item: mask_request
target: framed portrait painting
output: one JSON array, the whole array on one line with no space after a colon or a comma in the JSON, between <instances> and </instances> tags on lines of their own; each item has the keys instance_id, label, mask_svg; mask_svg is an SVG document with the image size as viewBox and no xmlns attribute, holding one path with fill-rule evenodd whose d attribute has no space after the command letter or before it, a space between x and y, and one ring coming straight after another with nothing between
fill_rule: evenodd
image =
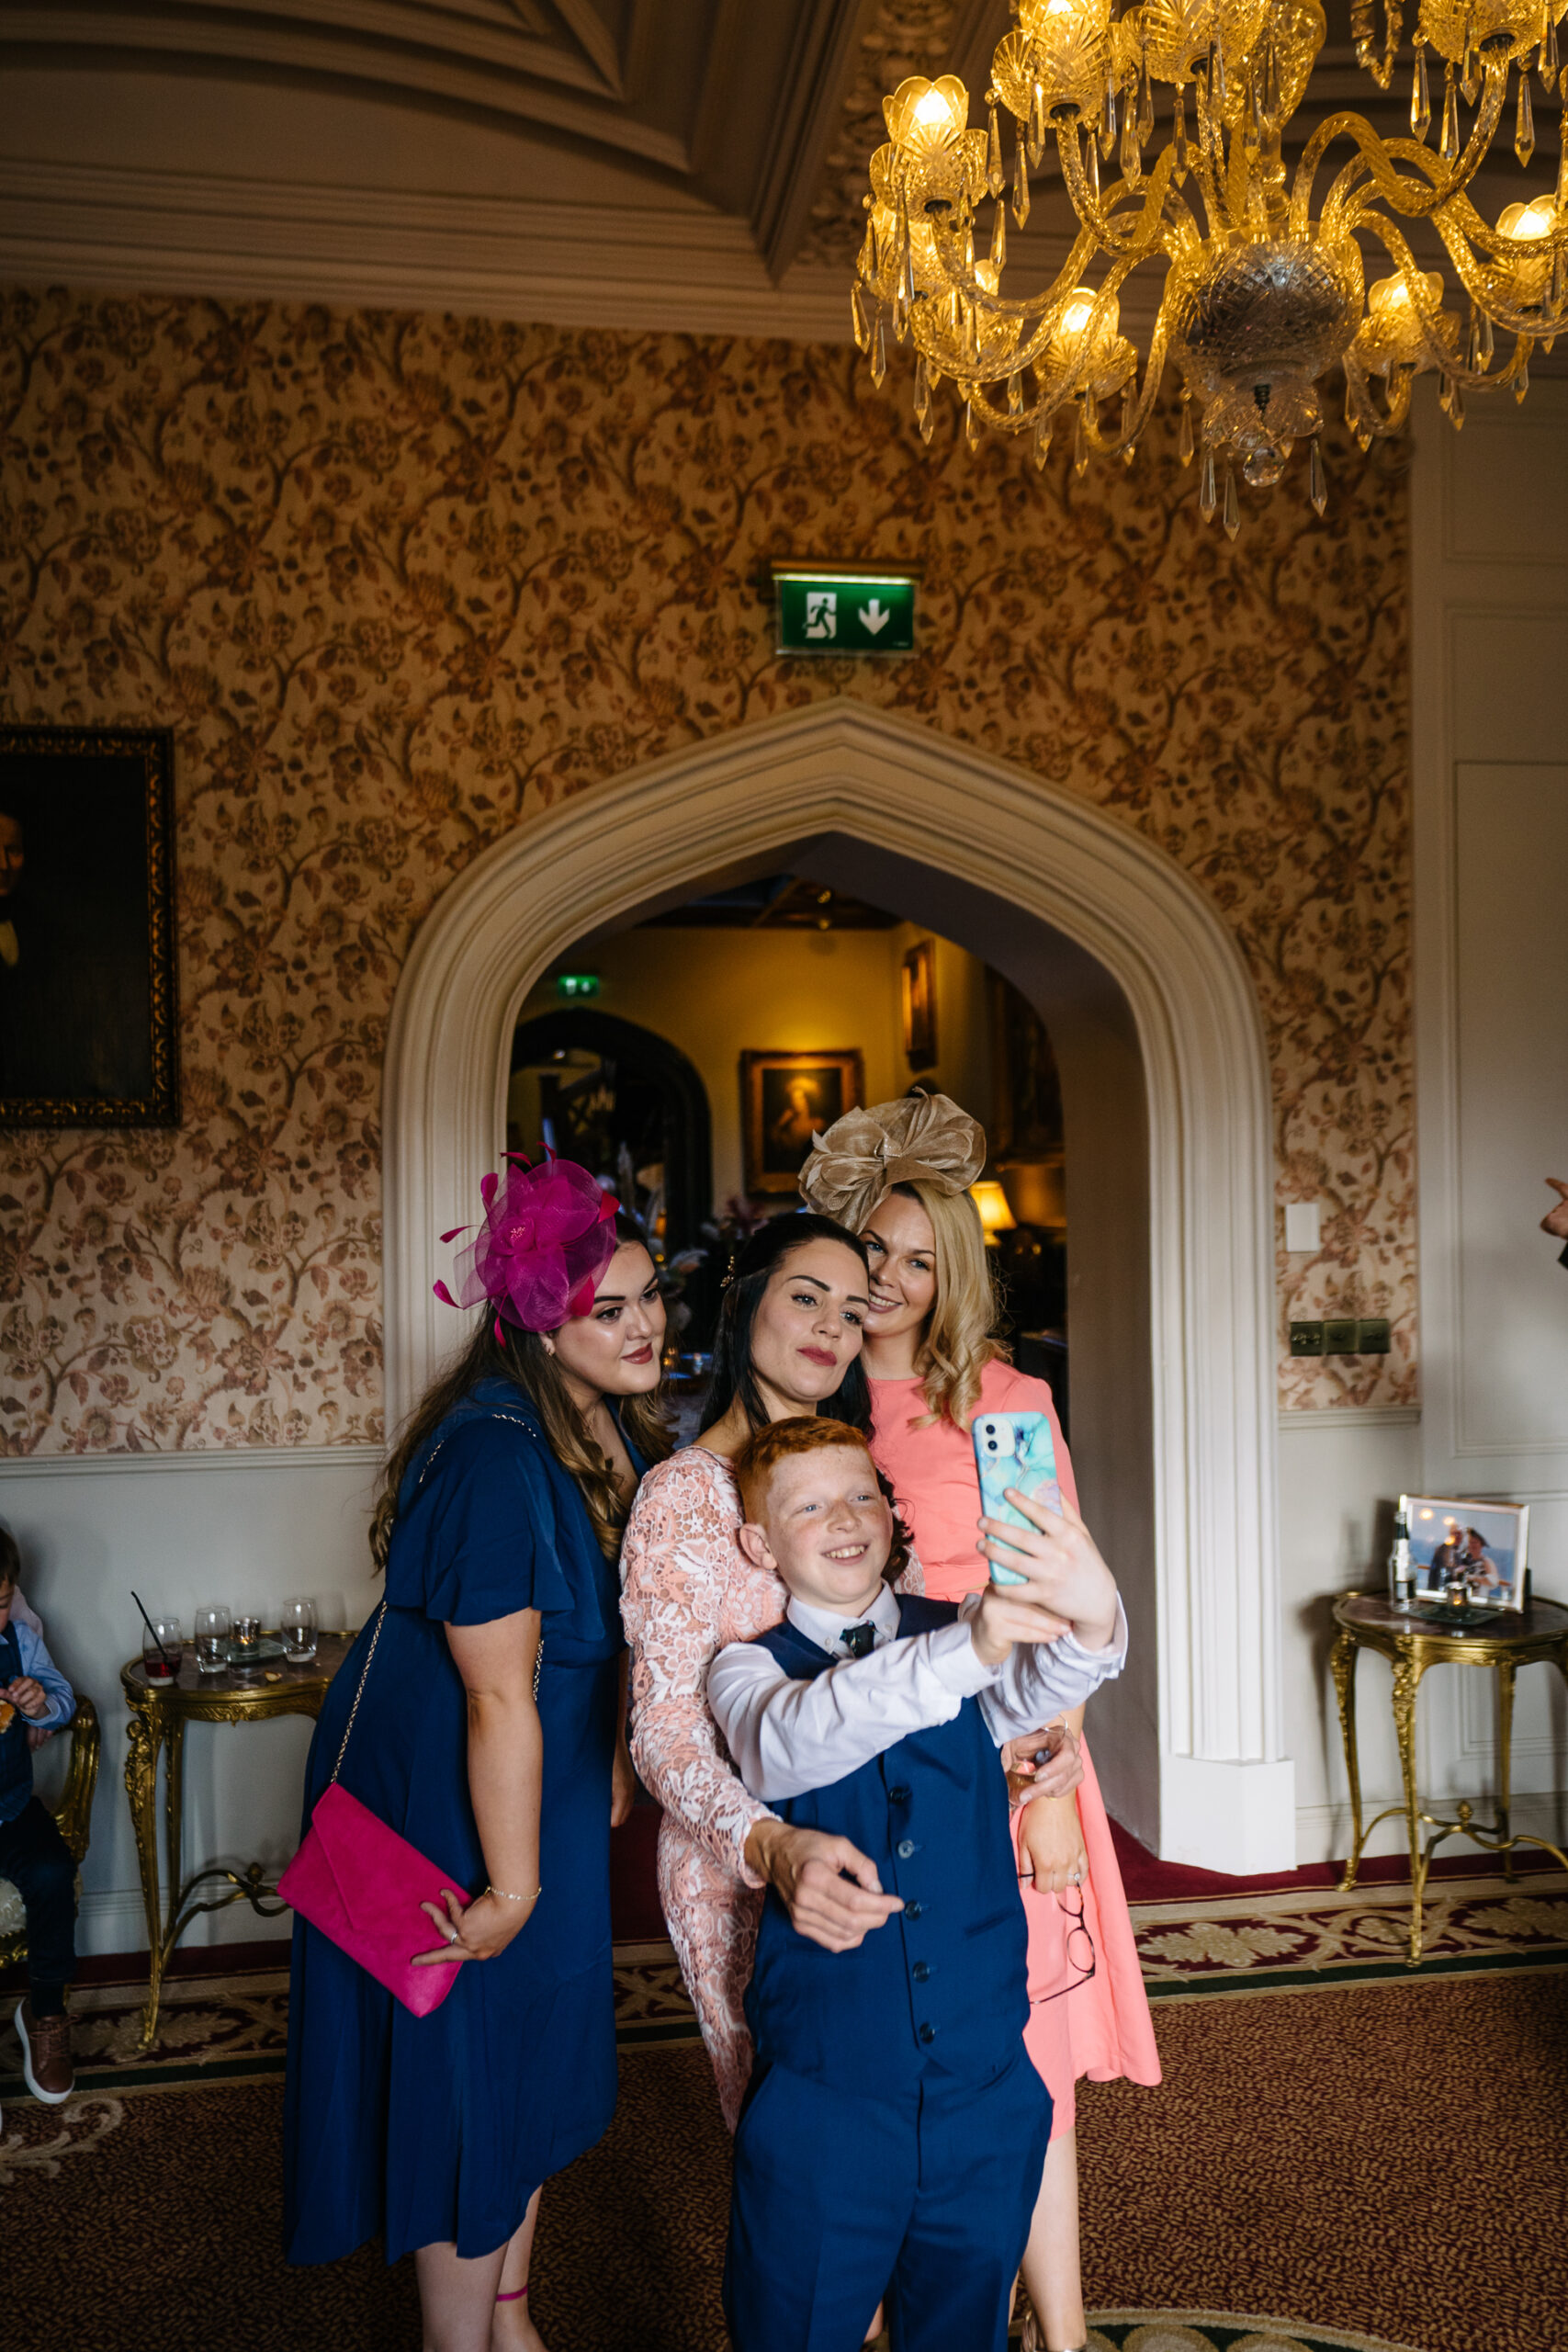
<instances>
[{"instance_id":1,"label":"framed portrait painting","mask_svg":"<svg viewBox=\"0 0 1568 2352\"><path fill-rule=\"evenodd\" d=\"M823 1049L795 1052L746 1051L740 1057L745 1188L748 1194L793 1193L814 1136L863 1101L863 1060L859 1049Z\"/></svg>"},{"instance_id":2,"label":"framed portrait painting","mask_svg":"<svg viewBox=\"0 0 1568 2352\"><path fill-rule=\"evenodd\" d=\"M903 1050L911 1070L929 1070L937 1061L935 959L934 941L928 939L910 947L901 961L901 1010Z\"/></svg>"},{"instance_id":3,"label":"framed portrait painting","mask_svg":"<svg viewBox=\"0 0 1568 2352\"><path fill-rule=\"evenodd\" d=\"M164 731L0 727L0 1127L164 1126L178 1123L177 978L173 913L172 738Z\"/></svg>"}]
</instances>

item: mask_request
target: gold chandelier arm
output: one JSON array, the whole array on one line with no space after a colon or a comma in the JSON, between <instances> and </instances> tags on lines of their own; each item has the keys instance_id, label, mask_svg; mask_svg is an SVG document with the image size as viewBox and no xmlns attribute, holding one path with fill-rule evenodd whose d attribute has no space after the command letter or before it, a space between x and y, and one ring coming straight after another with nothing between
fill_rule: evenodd
<instances>
[{"instance_id":1,"label":"gold chandelier arm","mask_svg":"<svg viewBox=\"0 0 1568 2352\"><path fill-rule=\"evenodd\" d=\"M1163 215L1166 197L1174 174L1174 154L1168 147L1160 154L1144 186L1142 207L1138 219L1119 222L1111 217L1123 199L1136 200L1139 192L1130 189L1125 180L1118 181L1106 197L1096 199L1084 173L1076 124L1059 122L1055 125L1064 179L1077 215L1106 254L1136 262L1165 247Z\"/></svg>"},{"instance_id":2,"label":"gold chandelier arm","mask_svg":"<svg viewBox=\"0 0 1568 2352\"><path fill-rule=\"evenodd\" d=\"M1501 64L1488 64L1483 95L1468 145L1441 185L1420 188L1396 172L1391 159L1401 148L1429 173L1439 160L1410 141L1385 142L1362 116L1346 112L1326 118L1310 138L1303 153L1292 185L1290 227L1294 237L1308 233L1313 184L1327 147L1343 136L1353 141L1382 197L1404 218L1431 218L1469 185L1487 155L1499 119L1506 93L1506 73Z\"/></svg>"},{"instance_id":3,"label":"gold chandelier arm","mask_svg":"<svg viewBox=\"0 0 1568 2352\"><path fill-rule=\"evenodd\" d=\"M1085 405L1085 431L1090 447L1100 454L1122 455L1140 438L1156 397L1164 371L1169 331L1164 299L1152 333L1142 392L1130 419L1124 414L1114 435L1102 433L1098 419L1098 402L1087 399Z\"/></svg>"},{"instance_id":4,"label":"gold chandelier arm","mask_svg":"<svg viewBox=\"0 0 1568 2352\"><path fill-rule=\"evenodd\" d=\"M1436 217L1440 232L1448 220L1472 244L1494 261L1511 267L1521 259L1538 259L1568 250L1568 218L1544 235L1524 241L1506 234L1486 223L1467 197L1461 193Z\"/></svg>"},{"instance_id":5,"label":"gold chandelier arm","mask_svg":"<svg viewBox=\"0 0 1568 2352\"><path fill-rule=\"evenodd\" d=\"M1540 333L1543 323L1538 312L1526 313L1516 303L1511 272L1504 273L1479 262L1462 232L1441 215L1436 223L1463 290L1494 324L1530 343ZM1511 370L1499 375L1466 371L1461 379L1468 383L1493 388L1512 379ZM1543 259L1552 249L1544 238L1528 249L1531 258ZM1559 315L1547 330L1553 334L1568 327L1568 316Z\"/></svg>"},{"instance_id":6,"label":"gold chandelier arm","mask_svg":"<svg viewBox=\"0 0 1568 2352\"><path fill-rule=\"evenodd\" d=\"M943 295L960 292L990 318L1025 321L1041 319L1055 310L1080 278L1084 267L1101 244L1092 230L1081 227L1066 259L1049 287L1037 296L1016 300L990 292L965 264L956 231L938 226L932 242L944 276Z\"/></svg>"}]
</instances>

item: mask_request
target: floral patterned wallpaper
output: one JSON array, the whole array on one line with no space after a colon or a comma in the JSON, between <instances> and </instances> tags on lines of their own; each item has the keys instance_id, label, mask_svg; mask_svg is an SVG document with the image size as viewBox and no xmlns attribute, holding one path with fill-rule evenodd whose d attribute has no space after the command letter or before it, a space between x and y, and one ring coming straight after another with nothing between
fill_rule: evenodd
<instances>
[{"instance_id":1,"label":"floral patterned wallpaper","mask_svg":"<svg viewBox=\"0 0 1568 2352\"><path fill-rule=\"evenodd\" d=\"M1201 524L1168 418L1136 458L1074 479L1060 450L1038 477L1021 448L968 453L948 407L930 454L912 430L902 356L879 396L852 349L534 329L478 321L184 300L12 293L0 314L0 604L5 716L13 721L168 725L175 730L185 1123L178 1133L0 1135L0 1449L16 1453L361 1442L380 1435L379 1072L392 991L416 925L456 872L500 831L639 761L819 695L845 692L901 709L1084 794L1181 860L1233 926L1258 982L1271 1046L1281 1195L1329 1203L1319 1259L1280 1261L1280 1320L1325 1310L1391 1317L1392 1357L1280 1363L1287 1404L1398 1403L1415 1396L1404 488L1400 453L1331 443L1329 516L1319 526L1293 476L1274 498L1250 497L1237 542ZM916 560L923 567L924 650L886 666L778 660L758 568L780 551Z\"/></svg>"}]
</instances>

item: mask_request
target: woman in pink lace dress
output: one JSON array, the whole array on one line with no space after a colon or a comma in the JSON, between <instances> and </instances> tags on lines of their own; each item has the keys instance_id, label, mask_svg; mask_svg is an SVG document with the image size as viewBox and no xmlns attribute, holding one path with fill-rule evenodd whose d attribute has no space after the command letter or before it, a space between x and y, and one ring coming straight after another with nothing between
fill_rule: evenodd
<instances>
[{"instance_id":1,"label":"woman in pink lace dress","mask_svg":"<svg viewBox=\"0 0 1568 2352\"><path fill-rule=\"evenodd\" d=\"M778 1419L824 1410L863 1429L869 1425L869 1397L858 1361L869 1290L863 1246L827 1218L807 1215L775 1219L743 1246L724 1297L708 1423L695 1444L654 1467L644 1479L628 1521L622 1555L624 1623L633 1653L631 1748L640 1777L663 1808L659 1844L659 1888L667 1923L713 2064L727 2123L734 2129L751 2065L751 2047L742 2011L764 1889L774 1884L799 1930L833 1950L852 1949L880 1916L866 1894L838 1874L847 1841L785 1826L747 1792L735 1774L704 1696L709 1662L725 1644L749 1639L782 1622L787 1595L776 1576L748 1562L735 1539L743 1518L729 1460L753 1429ZM912 1563L901 1587L921 1589Z\"/></svg>"}]
</instances>

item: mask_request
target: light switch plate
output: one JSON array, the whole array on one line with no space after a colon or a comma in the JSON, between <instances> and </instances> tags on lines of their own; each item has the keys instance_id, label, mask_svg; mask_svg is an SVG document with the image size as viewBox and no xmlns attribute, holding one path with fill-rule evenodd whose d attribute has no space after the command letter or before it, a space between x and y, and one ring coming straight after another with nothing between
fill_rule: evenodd
<instances>
[{"instance_id":1,"label":"light switch plate","mask_svg":"<svg viewBox=\"0 0 1568 2352\"><path fill-rule=\"evenodd\" d=\"M1316 1254L1321 1246L1320 1204L1316 1201L1287 1203L1284 1207L1285 1248L1287 1252Z\"/></svg>"},{"instance_id":2,"label":"light switch plate","mask_svg":"<svg viewBox=\"0 0 1568 2352\"><path fill-rule=\"evenodd\" d=\"M1289 1329L1290 1352L1292 1357L1319 1357L1325 1352L1324 1340L1325 1326L1321 1320L1292 1321Z\"/></svg>"},{"instance_id":3,"label":"light switch plate","mask_svg":"<svg viewBox=\"0 0 1568 2352\"><path fill-rule=\"evenodd\" d=\"M1328 1318L1324 1323L1324 1353L1330 1355L1355 1354L1358 1351L1359 1327L1356 1318Z\"/></svg>"},{"instance_id":4,"label":"light switch plate","mask_svg":"<svg viewBox=\"0 0 1568 2352\"><path fill-rule=\"evenodd\" d=\"M1390 1322L1385 1318L1361 1318L1358 1327L1358 1353L1385 1355L1391 1351Z\"/></svg>"}]
</instances>

